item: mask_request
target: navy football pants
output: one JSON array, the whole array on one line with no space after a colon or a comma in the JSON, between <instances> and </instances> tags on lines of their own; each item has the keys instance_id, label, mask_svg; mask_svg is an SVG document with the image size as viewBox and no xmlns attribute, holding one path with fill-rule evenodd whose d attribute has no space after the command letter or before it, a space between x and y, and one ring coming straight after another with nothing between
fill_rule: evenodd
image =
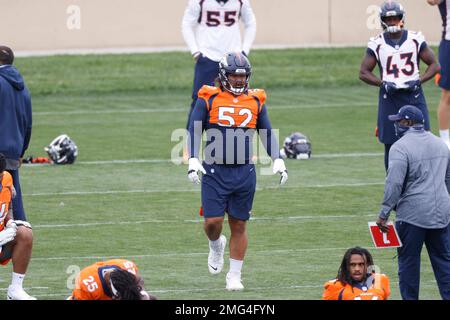
<instances>
[{"instance_id":1,"label":"navy football pants","mask_svg":"<svg viewBox=\"0 0 450 320\"><path fill-rule=\"evenodd\" d=\"M207 85L214 86L216 78L218 77L219 67L219 63L209 59L201 55L197 62L195 66L194 79L193 89L192 94L192 101L187 120L187 124L186 128L188 129L189 125L189 119L194 107L197 100L197 94L200 89L203 85Z\"/></svg>"},{"instance_id":2,"label":"navy football pants","mask_svg":"<svg viewBox=\"0 0 450 320\"><path fill-rule=\"evenodd\" d=\"M427 229L418 227L401 221L396 221L396 227L403 245L402 247L398 248L398 261L399 271L398 269L400 291L401 295L404 300L418 300L419 296L421 251L424 243L425 243L442 299L446 300L450 300L450 252L449 235L450 225L442 229Z\"/></svg>"},{"instance_id":3,"label":"navy football pants","mask_svg":"<svg viewBox=\"0 0 450 320\"><path fill-rule=\"evenodd\" d=\"M19 170L7 170L11 175L13 180L13 184L16 191L16 197L12 199L13 213L13 218L16 220L21 220L26 221L26 215L23 206L22 196L21 192L19 176Z\"/></svg>"},{"instance_id":4,"label":"navy football pants","mask_svg":"<svg viewBox=\"0 0 450 320\"><path fill-rule=\"evenodd\" d=\"M439 47L439 60L441 67L441 78L439 82L439 86L443 89L448 90L450 90L450 41L448 40L442 40Z\"/></svg>"}]
</instances>

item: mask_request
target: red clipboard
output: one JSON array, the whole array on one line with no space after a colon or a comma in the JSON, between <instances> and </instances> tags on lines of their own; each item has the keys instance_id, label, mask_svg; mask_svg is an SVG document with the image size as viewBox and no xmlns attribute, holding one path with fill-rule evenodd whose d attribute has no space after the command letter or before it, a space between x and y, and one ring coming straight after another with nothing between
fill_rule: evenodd
<instances>
[{"instance_id":1,"label":"red clipboard","mask_svg":"<svg viewBox=\"0 0 450 320\"><path fill-rule=\"evenodd\" d=\"M383 233L379 228L375 222L368 222L370 233L374 244L376 248L392 248L401 247L402 245L401 241L398 235L396 228L392 222L388 222L386 226L390 229L387 233Z\"/></svg>"}]
</instances>

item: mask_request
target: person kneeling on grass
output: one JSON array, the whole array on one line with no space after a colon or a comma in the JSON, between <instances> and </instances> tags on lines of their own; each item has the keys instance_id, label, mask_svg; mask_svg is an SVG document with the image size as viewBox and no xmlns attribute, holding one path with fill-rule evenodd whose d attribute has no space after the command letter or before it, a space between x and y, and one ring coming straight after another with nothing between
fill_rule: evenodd
<instances>
[{"instance_id":1,"label":"person kneeling on grass","mask_svg":"<svg viewBox=\"0 0 450 320\"><path fill-rule=\"evenodd\" d=\"M157 300L157 298L145 291L143 278L138 275L138 269L135 263L131 261L122 259L113 259L113 260L97 262L84 268L77 277L75 283L75 288L70 297L66 300Z\"/></svg>"},{"instance_id":2,"label":"person kneeling on grass","mask_svg":"<svg viewBox=\"0 0 450 320\"><path fill-rule=\"evenodd\" d=\"M388 277L386 275L373 272L371 270L374 266L373 259L368 250L359 247L355 247L347 250L344 256L336 279L326 282L324 286L323 299L326 300L387 300L390 294L390 286Z\"/></svg>"},{"instance_id":3,"label":"person kneeling on grass","mask_svg":"<svg viewBox=\"0 0 450 320\"><path fill-rule=\"evenodd\" d=\"M15 220L12 219L12 207L11 202L15 192L11 174L6 171L6 160L4 155L0 153L0 264L5 265L12 259L13 266L12 283L8 288L7 295L7 300L37 300L25 292L22 286L26 271L31 257L33 238L31 225L27 221Z\"/></svg>"}]
</instances>

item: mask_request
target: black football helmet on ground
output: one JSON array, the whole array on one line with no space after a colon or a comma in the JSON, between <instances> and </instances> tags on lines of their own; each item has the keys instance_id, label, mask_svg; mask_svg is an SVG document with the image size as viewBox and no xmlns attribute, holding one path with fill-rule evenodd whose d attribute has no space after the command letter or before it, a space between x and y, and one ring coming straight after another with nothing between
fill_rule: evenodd
<instances>
[{"instance_id":1,"label":"black football helmet on ground","mask_svg":"<svg viewBox=\"0 0 450 320\"><path fill-rule=\"evenodd\" d=\"M78 155L78 149L74 141L69 138L66 134L62 134L54 139L48 146L44 148L47 153L52 161L56 164L72 164L76 159Z\"/></svg>"},{"instance_id":2,"label":"black football helmet on ground","mask_svg":"<svg viewBox=\"0 0 450 320\"><path fill-rule=\"evenodd\" d=\"M280 154L283 158L296 159L310 159L312 150L311 147L311 143L307 136L299 132L294 132L284 139L284 147L280 150Z\"/></svg>"}]
</instances>

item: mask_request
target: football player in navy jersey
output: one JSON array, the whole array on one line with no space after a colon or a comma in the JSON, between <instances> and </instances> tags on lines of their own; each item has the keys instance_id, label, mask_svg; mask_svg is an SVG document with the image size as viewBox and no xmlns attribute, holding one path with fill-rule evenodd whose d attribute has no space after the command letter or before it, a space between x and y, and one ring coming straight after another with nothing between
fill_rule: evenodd
<instances>
[{"instance_id":1,"label":"football player in navy jersey","mask_svg":"<svg viewBox=\"0 0 450 320\"><path fill-rule=\"evenodd\" d=\"M441 68L438 84L442 90L441 98L438 109L438 120L440 136L450 149L450 139L449 135L450 121L450 0L426 0L431 5L438 5L440 13L441 13L443 29L442 35L442 39L439 46L439 61Z\"/></svg>"},{"instance_id":2,"label":"football player in navy jersey","mask_svg":"<svg viewBox=\"0 0 450 320\"><path fill-rule=\"evenodd\" d=\"M388 115L397 113L400 108L405 105L415 105L422 111L425 117L425 129L430 131L430 125L427 105L421 84L433 78L440 68L433 52L427 45L424 36L419 32L413 32L404 28L405 20L405 11L401 4L395 1L387 1L380 7L380 21L384 31L377 36L370 39L367 50L360 69L360 79L370 85L380 87L377 127L377 134L379 141L385 145L385 168L388 169L388 156L391 145L398 139L395 133L394 125L388 119ZM420 73L419 65L421 59L428 67L422 76ZM376 76L373 71L378 64L380 72L380 77Z\"/></svg>"}]
</instances>

